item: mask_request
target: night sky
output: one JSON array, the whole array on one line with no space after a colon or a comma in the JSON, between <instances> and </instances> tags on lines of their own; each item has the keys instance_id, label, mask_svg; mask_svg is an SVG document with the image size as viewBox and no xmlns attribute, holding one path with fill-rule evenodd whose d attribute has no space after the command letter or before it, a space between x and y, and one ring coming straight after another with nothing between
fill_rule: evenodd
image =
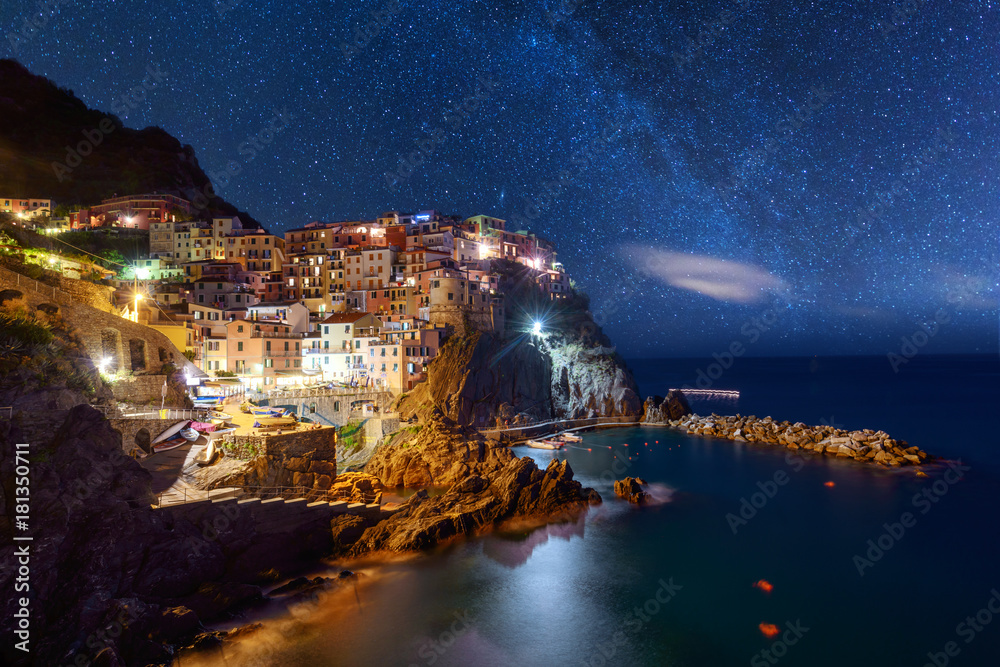
<instances>
[{"instance_id":1,"label":"night sky","mask_svg":"<svg viewBox=\"0 0 1000 667\"><path fill-rule=\"evenodd\" d=\"M1000 19L996 2L910 2L906 7L874 2L645 3L601 0L533 2L363 2L225 0L190 3L75 1L66 3L3 2L0 23L6 36L0 51L72 91L90 106L111 111L153 69L166 73L161 83L120 117L129 127L159 126L193 147L220 194L277 232L315 220L369 219L386 210L498 215L554 241L569 273L591 296L594 315L627 356L711 355L738 341L752 354L888 354L927 325L926 352L997 352ZM24 20L33 16L46 25L25 38Z\"/></svg>"}]
</instances>

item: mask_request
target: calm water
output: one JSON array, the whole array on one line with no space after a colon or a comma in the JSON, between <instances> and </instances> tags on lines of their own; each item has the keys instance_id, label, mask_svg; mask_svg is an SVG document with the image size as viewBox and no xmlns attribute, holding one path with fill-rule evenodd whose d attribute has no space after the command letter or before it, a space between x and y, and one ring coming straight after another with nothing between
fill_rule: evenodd
<instances>
[{"instance_id":1,"label":"calm water","mask_svg":"<svg viewBox=\"0 0 1000 667\"><path fill-rule=\"evenodd\" d=\"M556 454L522 449L544 466L552 456L567 457L582 483L596 487L607 502L576 524L550 527L532 533L481 538L407 563L371 566L355 594L333 596L277 638L277 650L256 655L266 665L679 665L923 665L951 641L959 651L949 665L997 665L1000 654L1000 614L981 613L979 631L958 624L987 606L993 589L1000 589L1000 538L994 513L1000 499L997 411L1000 366L996 358L917 358L894 375L884 358L739 360L714 386L743 392L738 402L693 405L698 412L740 413L817 423L824 420L851 428L880 428L933 452L961 459L971 469L949 484L940 466L927 477L809 455L788 459L786 451L685 436L662 428L625 428L586 434L583 447ZM633 363L643 393L659 393L693 380L704 363L688 360L645 360ZM613 468L651 481L660 504L637 510L615 499L609 483ZM757 496L756 515L734 529L726 514L736 515L762 484L774 497ZM854 558L880 537L889 548L860 575ZM760 623L800 627L793 645L763 636ZM906 511L914 518L897 539L884 536L883 524L898 522ZM751 585L762 578L774 585L769 595ZM914 495L936 486L929 499L914 504ZM773 652L772 663L758 652L770 648Z\"/></svg>"}]
</instances>

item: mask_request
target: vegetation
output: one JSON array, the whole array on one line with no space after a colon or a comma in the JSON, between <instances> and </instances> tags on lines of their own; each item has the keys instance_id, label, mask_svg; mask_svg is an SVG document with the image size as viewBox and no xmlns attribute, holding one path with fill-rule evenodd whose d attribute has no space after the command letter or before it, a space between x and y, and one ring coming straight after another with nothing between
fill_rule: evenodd
<instances>
[{"instance_id":1,"label":"vegetation","mask_svg":"<svg viewBox=\"0 0 1000 667\"><path fill-rule=\"evenodd\" d=\"M337 443L340 450L346 454L354 454L364 443L364 421L350 421L338 429L337 436L338 436Z\"/></svg>"},{"instance_id":2,"label":"vegetation","mask_svg":"<svg viewBox=\"0 0 1000 667\"><path fill-rule=\"evenodd\" d=\"M41 387L60 386L79 391L89 398L94 398L102 381L90 364L84 350L63 319L54 309L32 309L14 289L0 292L0 374L0 391L29 392Z\"/></svg>"},{"instance_id":3,"label":"vegetation","mask_svg":"<svg viewBox=\"0 0 1000 667\"><path fill-rule=\"evenodd\" d=\"M215 377L220 378L232 378L237 377L237 373L230 371L218 370L214 372Z\"/></svg>"}]
</instances>

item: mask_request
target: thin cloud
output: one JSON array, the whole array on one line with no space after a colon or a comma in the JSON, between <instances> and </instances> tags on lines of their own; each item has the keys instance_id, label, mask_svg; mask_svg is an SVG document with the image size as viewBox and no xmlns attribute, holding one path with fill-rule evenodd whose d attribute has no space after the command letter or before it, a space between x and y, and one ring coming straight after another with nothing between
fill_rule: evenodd
<instances>
[{"instance_id":1,"label":"thin cloud","mask_svg":"<svg viewBox=\"0 0 1000 667\"><path fill-rule=\"evenodd\" d=\"M698 293L723 302L749 304L764 302L773 294L780 294L787 297L788 283L759 267L702 255L674 252L633 245L624 245L621 250L633 260L635 268L642 273L678 288Z\"/></svg>"}]
</instances>

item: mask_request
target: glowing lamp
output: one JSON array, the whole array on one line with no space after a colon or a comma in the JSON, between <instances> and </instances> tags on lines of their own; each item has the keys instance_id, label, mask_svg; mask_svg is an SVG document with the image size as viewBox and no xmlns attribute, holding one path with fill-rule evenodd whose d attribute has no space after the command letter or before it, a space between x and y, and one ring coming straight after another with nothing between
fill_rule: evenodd
<instances>
[{"instance_id":1,"label":"glowing lamp","mask_svg":"<svg viewBox=\"0 0 1000 667\"><path fill-rule=\"evenodd\" d=\"M533 324L532 329L533 334L538 335L540 334L542 330L542 326L541 322L537 321L536 320Z\"/></svg>"}]
</instances>

